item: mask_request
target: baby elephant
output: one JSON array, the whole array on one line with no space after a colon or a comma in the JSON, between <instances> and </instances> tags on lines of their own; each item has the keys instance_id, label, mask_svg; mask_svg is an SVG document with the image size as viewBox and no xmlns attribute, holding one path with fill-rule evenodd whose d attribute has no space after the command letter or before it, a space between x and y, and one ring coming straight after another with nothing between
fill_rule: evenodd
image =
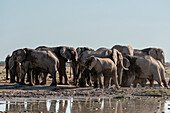
<instances>
[{"instance_id":1,"label":"baby elephant","mask_svg":"<svg viewBox=\"0 0 170 113\"><path fill-rule=\"evenodd\" d=\"M102 58L92 56L88 57L82 65L86 68L90 70L92 70L93 67L96 73L97 73L97 77L93 77L95 78L93 79L97 81L98 79L101 84L101 77L102 73L104 77L104 87L107 88L108 88L110 84L110 80L111 78L113 79L116 86L116 88L118 88L119 90L120 86L118 84L117 69L116 65L114 63L111 59L107 58Z\"/></svg>"}]
</instances>

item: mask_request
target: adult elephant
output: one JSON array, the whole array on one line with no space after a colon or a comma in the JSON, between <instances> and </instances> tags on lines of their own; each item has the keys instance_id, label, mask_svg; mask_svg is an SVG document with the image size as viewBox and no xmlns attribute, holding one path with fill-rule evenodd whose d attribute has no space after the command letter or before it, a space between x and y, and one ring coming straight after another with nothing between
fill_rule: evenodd
<instances>
[{"instance_id":1,"label":"adult elephant","mask_svg":"<svg viewBox=\"0 0 170 113\"><path fill-rule=\"evenodd\" d=\"M84 65L84 67L90 70L93 68L94 68L94 69L97 73L97 77L94 77L95 81L98 79L101 84L101 77L103 73L104 79L104 86L105 88L109 88L110 84L110 79L113 79L116 86L116 88L120 89L118 88L120 88L117 80L117 67L115 63L109 58L102 58L91 56L85 59L87 60L81 65Z\"/></svg>"},{"instance_id":2,"label":"adult elephant","mask_svg":"<svg viewBox=\"0 0 170 113\"><path fill-rule=\"evenodd\" d=\"M10 83L12 83L16 82L15 77L16 75L17 79L17 83L19 83L19 81L21 74L21 63L17 62L16 60L12 59L12 57L8 55L6 58L5 62L6 64L6 80L9 80L8 75L8 70L10 73Z\"/></svg>"},{"instance_id":3,"label":"adult elephant","mask_svg":"<svg viewBox=\"0 0 170 113\"><path fill-rule=\"evenodd\" d=\"M120 86L121 85L123 72L123 69L127 70L127 68L125 69L124 67L123 60L127 60L124 58L123 59L122 53L118 51L118 50L113 48L111 49L104 48L102 47L103 48L98 48L96 51L108 53L107 52L109 53L110 49L112 52L112 59L117 67L118 78L118 82Z\"/></svg>"},{"instance_id":4,"label":"adult elephant","mask_svg":"<svg viewBox=\"0 0 170 113\"><path fill-rule=\"evenodd\" d=\"M59 70L59 77L60 81L59 84L61 85L63 84L62 80L63 82L63 75L65 79L65 85L68 85L68 83L69 85L67 76L66 71L66 63L69 59L70 60L72 61L73 75L76 76L77 76L77 65L78 55L76 51L73 47L62 46L56 47L52 47L40 46L35 49L40 50L49 50L55 54L59 60L60 64L59 68L58 72Z\"/></svg>"},{"instance_id":5,"label":"adult elephant","mask_svg":"<svg viewBox=\"0 0 170 113\"><path fill-rule=\"evenodd\" d=\"M56 73L58 69L59 65L59 61L57 57L50 51L46 50L42 51L33 49L25 48L23 49L19 49L15 50L12 54L12 59L14 59L19 62L21 63L30 62L33 69L35 69L45 73L49 73L51 74L53 79L52 80L51 86L55 86L57 85L56 78ZM21 84L25 85L24 84L26 83L24 83L25 79L25 73L22 73L21 78Z\"/></svg>"},{"instance_id":6,"label":"adult elephant","mask_svg":"<svg viewBox=\"0 0 170 113\"><path fill-rule=\"evenodd\" d=\"M79 58L79 62L80 64L84 64L84 63L88 57L93 56L101 58L109 58L116 64L117 68L121 69L118 71L118 78L119 84L121 84L122 74L123 69L128 70L128 69L124 67L123 62L123 58L122 54L117 50L115 49L109 50L111 49L108 49L104 51L86 51L81 54L80 54ZM94 87L98 87L97 80L94 85Z\"/></svg>"},{"instance_id":7,"label":"adult elephant","mask_svg":"<svg viewBox=\"0 0 170 113\"><path fill-rule=\"evenodd\" d=\"M164 65L165 65L165 55L163 49L159 48L146 48L141 50L137 49L134 49L134 56L140 56L149 55L158 60Z\"/></svg>"},{"instance_id":8,"label":"adult elephant","mask_svg":"<svg viewBox=\"0 0 170 113\"><path fill-rule=\"evenodd\" d=\"M9 61L11 57L12 56L8 55L5 60L5 64L6 72L6 80L9 80L8 74L9 68Z\"/></svg>"},{"instance_id":9,"label":"adult elephant","mask_svg":"<svg viewBox=\"0 0 170 113\"><path fill-rule=\"evenodd\" d=\"M128 55L132 55L133 57L134 53L134 50L130 45L128 46L116 45L111 48L112 49L116 49L120 52L121 52L123 56Z\"/></svg>"},{"instance_id":10,"label":"adult elephant","mask_svg":"<svg viewBox=\"0 0 170 113\"><path fill-rule=\"evenodd\" d=\"M85 72L81 73L82 66L80 64L79 66L79 62L77 67L78 69L78 73L77 76L74 76L74 85L78 85L77 83L78 83L78 80L80 80L79 82L81 82L81 84L79 84L80 87L88 86L92 86L91 75L92 74L91 71L90 71L87 69L83 71ZM90 50L90 51L94 51L94 49L87 47L80 47L76 48L76 50L78 54L78 56L81 56L79 55L85 51ZM79 76L78 75L81 75L81 78L80 79L78 78Z\"/></svg>"},{"instance_id":11,"label":"adult elephant","mask_svg":"<svg viewBox=\"0 0 170 113\"><path fill-rule=\"evenodd\" d=\"M127 60L128 59L130 63L129 70L126 71L126 76L123 76L122 85L125 86L130 86L135 80L135 78L140 79L146 80L147 79L152 80L150 81L156 80L161 87L163 87L162 83L163 81L164 86L168 88L169 88L165 79L165 71L164 67L161 62L157 60L150 56L146 55L142 57L134 56L126 56Z\"/></svg>"}]
</instances>

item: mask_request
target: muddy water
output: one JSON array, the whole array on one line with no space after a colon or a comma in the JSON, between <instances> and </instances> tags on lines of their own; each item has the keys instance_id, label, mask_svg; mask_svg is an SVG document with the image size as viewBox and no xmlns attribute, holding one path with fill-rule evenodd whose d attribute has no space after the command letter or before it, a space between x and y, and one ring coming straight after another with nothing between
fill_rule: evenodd
<instances>
[{"instance_id":1,"label":"muddy water","mask_svg":"<svg viewBox=\"0 0 170 113\"><path fill-rule=\"evenodd\" d=\"M168 113L170 113L170 101L163 101L156 99L147 98L143 99L144 98L130 99L125 99L121 100L109 98L70 98L66 99L26 99L6 100L1 100L0 103L0 111L3 112L40 112L47 113L47 112L66 113L114 113L159 113L163 112Z\"/></svg>"}]
</instances>

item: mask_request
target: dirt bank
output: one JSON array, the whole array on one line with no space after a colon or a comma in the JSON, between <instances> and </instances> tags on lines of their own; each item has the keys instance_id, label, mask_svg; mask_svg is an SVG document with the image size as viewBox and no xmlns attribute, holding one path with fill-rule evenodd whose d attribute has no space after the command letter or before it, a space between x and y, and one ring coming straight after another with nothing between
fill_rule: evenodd
<instances>
[{"instance_id":1,"label":"dirt bank","mask_svg":"<svg viewBox=\"0 0 170 113\"><path fill-rule=\"evenodd\" d=\"M145 96L154 97L166 98L166 99L170 98L170 90L165 88L152 88L148 87L144 88L121 88L118 90L114 88L108 89L95 89L92 87L81 88L73 86L74 85L59 85L55 87L53 86L43 86L39 85L33 86L23 86L16 84L9 83L8 81L4 80L2 81L1 79L0 84L0 98L42 98L64 97L104 97L123 98L132 98L138 96L142 96L147 97Z\"/></svg>"},{"instance_id":2,"label":"dirt bank","mask_svg":"<svg viewBox=\"0 0 170 113\"><path fill-rule=\"evenodd\" d=\"M2 69L4 69L4 67L2 67L0 68L2 73L0 77L0 97L1 99L10 98L45 98L64 97L64 98L71 97L104 97L123 98L131 98L139 96L147 97L146 96L150 97L169 98L170 98L170 89L156 87L154 88L147 87L143 88L121 88L118 90L113 87L114 88L108 89L95 89L92 87L86 87L84 88L76 87L73 85L65 85L49 86L50 82L51 84L51 80L49 77L47 80L47 85L36 85L34 86L20 85L16 83L10 83L9 80L5 80L5 72L2 72ZM69 79L71 83L71 78L69 78Z\"/></svg>"}]
</instances>

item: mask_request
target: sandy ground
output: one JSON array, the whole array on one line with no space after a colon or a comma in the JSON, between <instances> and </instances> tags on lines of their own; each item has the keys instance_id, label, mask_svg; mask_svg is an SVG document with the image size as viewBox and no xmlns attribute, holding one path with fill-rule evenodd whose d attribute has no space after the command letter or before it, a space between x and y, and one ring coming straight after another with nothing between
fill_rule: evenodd
<instances>
[{"instance_id":1,"label":"sandy ground","mask_svg":"<svg viewBox=\"0 0 170 113\"><path fill-rule=\"evenodd\" d=\"M83 88L79 87L75 87L74 85L65 85L49 86L49 85L51 82L51 78L47 78L47 85L36 85L32 86L24 85L20 85L16 83L10 83L9 80L5 80L5 72L4 67L0 66L0 97L1 99L12 98L48 98L63 97L67 98L68 97L104 97L123 98L132 98L138 96L140 96L159 97L167 99L170 98L170 89L164 88L155 87L153 88L148 87L142 88L121 88L118 90L113 87L114 88L106 89L95 89L92 87L87 87ZM71 69L67 68L68 77L70 82L72 82L72 78L70 78L69 71Z\"/></svg>"}]
</instances>

